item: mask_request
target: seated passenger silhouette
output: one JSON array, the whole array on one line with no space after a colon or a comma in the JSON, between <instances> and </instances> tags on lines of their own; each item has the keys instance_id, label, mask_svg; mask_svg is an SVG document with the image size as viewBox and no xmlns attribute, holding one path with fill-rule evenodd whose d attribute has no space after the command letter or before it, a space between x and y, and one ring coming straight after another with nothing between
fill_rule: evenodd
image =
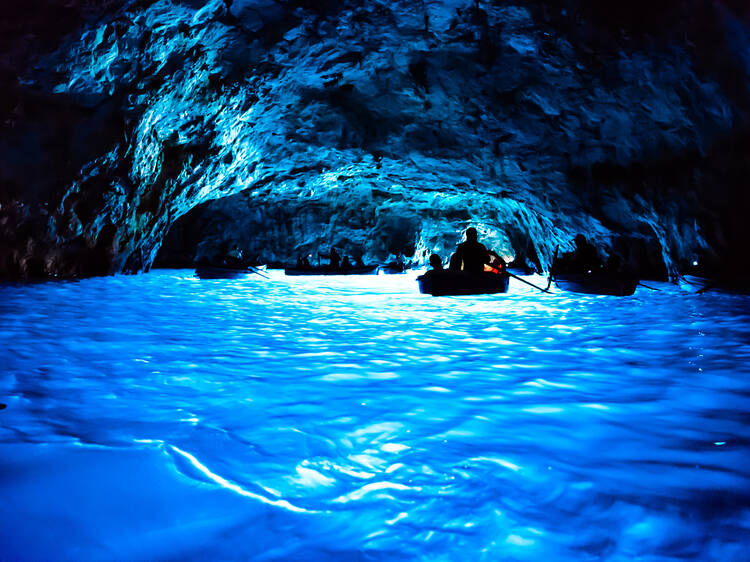
<instances>
[{"instance_id":1,"label":"seated passenger silhouette","mask_svg":"<svg viewBox=\"0 0 750 562\"><path fill-rule=\"evenodd\" d=\"M225 265L232 267L243 267L244 256L242 251L237 244L234 244L230 250L227 253L224 259Z\"/></svg>"},{"instance_id":2,"label":"seated passenger silhouette","mask_svg":"<svg viewBox=\"0 0 750 562\"><path fill-rule=\"evenodd\" d=\"M339 254L336 251L334 247L331 247L330 254L330 269L335 270L340 268L340 263L341 259Z\"/></svg>"},{"instance_id":3,"label":"seated passenger silhouette","mask_svg":"<svg viewBox=\"0 0 750 562\"><path fill-rule=\"evenodd\" d=\"M489 260L488 264L494 273L507 274L507 264L505 260L498 254L492 250L488 250Z\"/></svg>"},{"instance_id":4,"label":"seated passenger silhouette","mask_svg":"<svg viewBox=\"0 0 750 562\"><path fill-rule=\"evenodd\" d=\"M578 234L574 239L575 246L574 255L574 261L577 267L588 270L598 267L599 263L599 259L597 251L595 247L587 241L586 237L582 234Z\"/></svg>"},{"instance_id":5,"label":"seated passenger silhouette","mask_svg":"<svg viewBox=\"0 0 750 562\"><path fill-rule=\"evenodd\" d=\"M443 267L441 258L437 253L432 253L429 259L429 263L433 271L442 271Z\"/></svg>"},{"instance_id":6,"label":"seated passenger silhouette","mask_svg":"<svg viewBox=\"0 0 750 562\"><path fill-rule=\"evenodd\" d=\"M429 264L432 269L429 269L424 275L428 278L432 277L444 271L441 257L438 254L434 253L429 256Z\"/></svg>"},{"instance_id":7,"label":"seated passenger silhouette","mask_svg":"<svg viewBox=\"0 0 750 562\"><path fill-rule=\"evenodd\" d=\"M457 252L451 255L449 262L449 269L452 270L456 270L460 271L462 266L462 263L459 256Z\"/></svg>"},{"instance_id":8,"label":"seated passenger silhouette","mask_svg":"<svg viewBox=\"0 0 750 562\"><path fill-rule=\"evenodd\" d=\"M456 252L451 260L451 269L453 269L453 260L455 258L463 271L474 273L479 273L484 271L484 265L490 262L490 254L484 245L478 242L477 237L477 232L475 228L471 227L466 230L466 241L459 245Z\"/></svg>"},{"instance_id":9,"label":"seated passenger silhouette","mask_svg":"<svg viewBox=\"0 0 750 562\"><path fill-rule=\"evenodd\" d=\"M341 263L341 269L349 269L353 266L352 265L348 256L344 256L344 257Z\"/></svg>"}]
</instances>

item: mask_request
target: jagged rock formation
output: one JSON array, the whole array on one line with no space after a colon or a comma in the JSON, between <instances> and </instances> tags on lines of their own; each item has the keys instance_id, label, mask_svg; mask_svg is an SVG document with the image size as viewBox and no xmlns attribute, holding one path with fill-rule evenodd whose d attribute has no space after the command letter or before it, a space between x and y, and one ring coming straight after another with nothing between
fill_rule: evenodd
<instances>
[{"instance_id":1,"label":"jagged rock formation","mask_svg":"<svg viewBox=\"0 0 750 562\"><path fill-rule=\"evenodd\" d=\"M281 262L337 244L348 253L375 260L400 252L422 262L432 250L446 254L466 225L477 225L485 241L505 255L547 267L556 246L566 248L575 233L585 232L603 254L617 253L648 276L663 277L697 258L713 267L734 263L748 234L745 148L750 68L750 18L742 6L710 1L614 4L605 12L595 1L515 2L457 0L316 2L271 0L134 0L97 5L71 2L78 9L42 41L4 44L1 148L5 156L0 173L0 277L88 275L150 268L162 247L161 263L188 264L237 242L246 252ZM8 25L10 37L27 37L36 20L20 19Z\"/></svg>"}]
</instances>

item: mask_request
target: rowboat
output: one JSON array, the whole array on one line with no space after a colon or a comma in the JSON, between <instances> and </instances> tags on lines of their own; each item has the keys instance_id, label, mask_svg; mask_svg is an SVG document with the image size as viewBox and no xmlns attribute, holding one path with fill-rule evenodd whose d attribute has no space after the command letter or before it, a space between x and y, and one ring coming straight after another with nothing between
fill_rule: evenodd
<instances>
[{"instance_id":1,"label":"rowboat","mask_svg":"<svg viewBox=\"0 0 750 562\"><path fill-rule=\"evenodd\" d=\"M507 293L509 285L509 276L490 272L469 273L464 271L448 270L432 270L417 278L421 293L436 296L471 295Z\"/></svg>"},{"instance_id":2,"label":"rowboat","mask_svg":"<svg viewBox=\"0 0 750 562\"><path fill-rule=\"evenodd\" d=\"M214 266L200 266L196 268L195 275L201 279L237 279L249 275L257 274L258 272L266 269L265 265L245 268L234 268Z\"/></svg>"},{"instance_id":3,"label":"rowboat","mask_svg":"<svg viewBox=\"0 0 750 562\"><path fill-rule=\"evenodd\" d=\"M619 296L628 296L634 294L639 279L632 277L616 275L600 271L591 271L584 273L556 273L553 278L558 287L565 290L578 293Z\"/></svg>"},{"instance_id":4,"label":"rowboat","mask_svg":"<svg viewBox=\"0 0 750 562\"><path fill-rule=\"evenodd\" d=\"M702 294L710 291L731 294L750 294L750 279L746 278L708 278L690 275L684 275L679 278L678 283L683 290Z\"/></svg>"},{"instance_id":5,"label":"rowboat","mask_svg":"<svg viewBox=\"0 0 750 562\"><path fill-rule=\"evenodd\" d=\"M406 268L404 264L400 264L395 262L393 263L388 263L380 266L379 272L386 274L402 274L406 273Z\"/></svg>"},{"instance_id":6,"label":"rowboat","mask_svg":"<svg viewBox=\"0 0 750 562\"><path fill-rule=\"evenodd\" d=\"M341 269L342 268L332 269L327 267L295 268L284 268L285 275L292 276L304 276L327 275L362 275L377 274L379 265L368 265L366 266L353 267Z\"/></svg>"}]
</instances>

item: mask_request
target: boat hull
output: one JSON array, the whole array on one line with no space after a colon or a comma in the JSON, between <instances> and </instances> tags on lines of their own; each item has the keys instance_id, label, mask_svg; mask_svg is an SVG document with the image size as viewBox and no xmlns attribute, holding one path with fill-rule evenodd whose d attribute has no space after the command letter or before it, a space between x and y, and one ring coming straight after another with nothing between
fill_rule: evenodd
<instances>
[{"instance_id":1,"label":"boat hull","mask_svg":"<svg viewBox=\"0 0 750 562\"><path fill-rule=\"evenodd\" d=\"M258 269L265 269L265 266L259 267L253 269L241 268L231 268L208 266L201 266L196 268L195 275L201 279L235 279L255 274Z\"/></svg>"},{"instance_id":2,"label":"boat hull","mask_svg":"<svg viewBox=\"0 0 750 562\"><path fill-rule=\"evenodd\" d=\"M684 290L701 294L708 292L717 292L721 293L747 295L750 294L750 279L734 278L736 279L726 279L718 278L714 279L689 275L683 275L679 281L680 287Z\"/></svg>"},{"instance_id":3,"label":"boat hull","mask_svg":"<svg viewBox=\"0 0 750 562\"><path fill-rule=\"evenodd\" d=\"M436 296L450 296L507 293L509 285L509 276L486 272L476 273L449 270L437 271L432 270L417 278L421 293Z\"/></svg>"},{"instance_id":4,"label":"boat hull","mask_svg":"<svg viewBox=\"0 0 750 562\"><path fill-rule=\"evenodd\" d=\"M554 274L554 280L558 287L564 290L578 293L589 294L617 296L628 296L634 293L639 280L634 278L619 277L598 273L568 273L564 274Z\"/></svg>"}]
</instances>

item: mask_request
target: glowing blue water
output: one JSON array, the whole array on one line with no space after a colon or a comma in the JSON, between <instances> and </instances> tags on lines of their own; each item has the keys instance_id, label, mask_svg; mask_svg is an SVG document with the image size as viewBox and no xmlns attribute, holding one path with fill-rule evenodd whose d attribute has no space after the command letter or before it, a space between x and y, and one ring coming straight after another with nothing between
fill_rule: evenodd
<instances>
[{"instance_id":1,"label":"glowing blue water","mask_svg":"<svg viewBox=\"0 0 750 562\"><path fill-rule=\"evenodd\" d=\"M435 299L417 294L413 277L287 278L199 281L188 270L0 288L0 401L8 406L0 412L0 559L24 559L493 560L693 559L746 560L750 543L750 306L747 297L686 294L663 284L661 293L641 289L631 298L542 295L512 282L509 296Z\"/></svg>"}]
</instances>

